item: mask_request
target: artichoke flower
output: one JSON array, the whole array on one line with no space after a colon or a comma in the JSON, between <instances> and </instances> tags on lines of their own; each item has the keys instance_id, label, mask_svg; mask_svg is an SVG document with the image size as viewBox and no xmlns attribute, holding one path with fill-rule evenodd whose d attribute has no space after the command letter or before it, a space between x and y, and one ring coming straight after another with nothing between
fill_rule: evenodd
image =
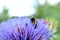
<instances>
[{"instance_id":1,"label":"artichoke flower","mask_svg":"<svg viewBox=\"0 0 60 40\"><path fill-rule=\"evenodd\" d=\"M49 30L48 25L49 27L49 22L45 21L46 20L40 19L36 20L35 18L21 17L17 17L19 18L12 18L7 21L1 22L0 25L0 40L50 40L51 36L52 38L54 34L53 34L51 30Z\"/></svg>"}]
</instances>

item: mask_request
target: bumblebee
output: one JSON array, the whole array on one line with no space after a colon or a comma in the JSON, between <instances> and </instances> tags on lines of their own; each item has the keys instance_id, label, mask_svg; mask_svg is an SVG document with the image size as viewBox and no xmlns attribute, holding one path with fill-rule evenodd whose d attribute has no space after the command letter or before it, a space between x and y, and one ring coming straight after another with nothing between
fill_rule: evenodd
<instances>
[{"instance_id":1,"label":"bumblebee","mask_svg":"<svg viewBox=\"0 0 60 40\"><path fill-rule=\"evenodd\" d=\"M31 22L36 26L34 28L38 27L37 26L37 20L35 18L31 18Z\"/></svg>"},{"instance_id":2,"label":"bumblebee","mask_svg":"<svg viewBox=\"0 0 60 40\"><path fill-rule=\"evenodd\" d=\"M35 18L31 18L31 22L34 24L36 24L36 19Z\"/></svg>"}]
</instances>

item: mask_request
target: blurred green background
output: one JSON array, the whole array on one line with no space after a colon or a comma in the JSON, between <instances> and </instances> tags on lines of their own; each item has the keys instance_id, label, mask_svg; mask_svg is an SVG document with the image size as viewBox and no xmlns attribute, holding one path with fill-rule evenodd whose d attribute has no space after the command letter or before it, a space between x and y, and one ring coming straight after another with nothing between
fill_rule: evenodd
<instances>
[{"instance_id":1,"label":"blurred green background","mask_svg":"<svg viewBox=\"0 0 60 40\"><path fill-rule=\"evenodd\" d=\"M53 23L53 21L56 22L57 21L58 22L57 27L57 32L56 33L57 37L53 40L60 40L60 2L55 5L49 5L47 1L44 5L37 4L39 5L37 6L35 14L31 15L30 16L30 17L33 16L37 18L41 18L45 19L49 21L50 19ZM4 7L3 11L2 12L1 14L0 12L0 22L3 21L5 21L10 18L9 15L8 11L10 11ZM13 16L12 18L14 18Z\"/></svg>"}]
</instances>

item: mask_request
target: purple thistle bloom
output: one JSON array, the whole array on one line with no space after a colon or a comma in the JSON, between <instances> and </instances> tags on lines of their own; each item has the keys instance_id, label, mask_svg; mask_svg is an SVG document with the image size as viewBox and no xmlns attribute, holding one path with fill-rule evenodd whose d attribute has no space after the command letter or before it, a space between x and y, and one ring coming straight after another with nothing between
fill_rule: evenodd
<instances>
[{"instance_id":1,"label":"purple thistle bloom","mask_svg":"<svg viewBox=\"0 0 60 40\"><path fill-rule=\"evenodd\" d=\"M49 40L49 38L53 36L53 33L48 29L49 23L41 19L39 20L37 20L37 24L34 24L31 22L31 18L25 17L19 17L21 18L16 18L10 19L6 22L2 22L0 25L0 40ZM36 28L34 28L35 26L36 25Z\"/></svg>"}]
</instances>

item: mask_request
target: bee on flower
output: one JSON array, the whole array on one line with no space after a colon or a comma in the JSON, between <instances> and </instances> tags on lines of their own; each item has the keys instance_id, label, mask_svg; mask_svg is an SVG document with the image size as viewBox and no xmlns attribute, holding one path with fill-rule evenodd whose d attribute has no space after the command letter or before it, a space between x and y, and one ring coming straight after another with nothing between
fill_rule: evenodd
<instances>
[{"instance_id":1,"label":"bee on flower","mask_svg":"<svg viewBox=\"0 0 60 40\"><path fill-rule=\"evenodd\" d=\"M53 37L53 33L47 28L49 25L49 23L41 19L36 20L36 18L32 18L24 17L20 17L18 18L12 18L5 22L0 23L0 40L50 40L51 37Z\"/></svg>"}]
</instances>

